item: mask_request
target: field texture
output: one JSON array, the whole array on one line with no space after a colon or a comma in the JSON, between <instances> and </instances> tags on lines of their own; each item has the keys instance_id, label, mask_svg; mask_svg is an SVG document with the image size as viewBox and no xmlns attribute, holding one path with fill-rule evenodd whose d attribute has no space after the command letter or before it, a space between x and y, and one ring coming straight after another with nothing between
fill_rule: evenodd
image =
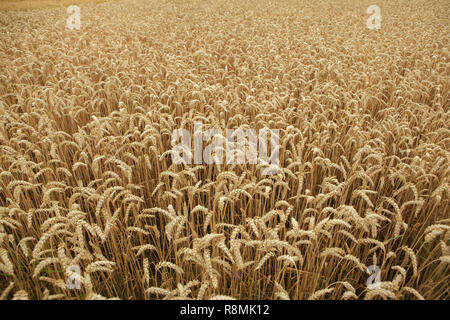
<instances>
[{"instance_id":1,"label":"field texture","mask_svg":"<svg viewBox=\"0 0 450 320\"><path fill-rule=\"evenodd\" d=\"M109 1L117 1L115 0L0 0L0 11L21 10L31 10L50 7L58 7L65 8L71 5L78 5L84 3L97 3Z\"/></svg>"},{"instance_id":2,"label":"field texture","mask_svg":"<svg viewBox=\"0 0 450 320\"><path fill-rule=\"evenodd\" d=\"M203 1L122 1L80 5L81 29L66 29L66 7L0 12L0 299L223 299L449 299L450 264L449 164L450 156L450 79L449 42L450 2L446 0L355 1L265 1L235 0ZM183 128L193 133L195 120L207 128L279 129L279 166L277 175L261 175L262 164L174 164L172 160L172 130ZM381 29L367 29L367 7L375 4L381 8Z\"/></svg>"}]
</instances>

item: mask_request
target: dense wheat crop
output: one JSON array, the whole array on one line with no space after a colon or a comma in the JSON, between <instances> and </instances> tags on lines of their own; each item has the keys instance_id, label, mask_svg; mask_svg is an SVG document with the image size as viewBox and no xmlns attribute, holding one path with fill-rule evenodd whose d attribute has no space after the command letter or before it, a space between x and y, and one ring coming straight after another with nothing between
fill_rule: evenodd
<instances>
[{"instance_id":1,"label":"dense wheat crop","mask_svg":"<svg viewBox=\"0 0 450 320\"><path fill-rule=\"evenodd\" d=\"M0 298L5 299L212 299L449 299L450 228L449 203L450 118L449 2L445 0L365 1L286 0L155 1L124 1L81 5L81 30L66 29L66 8L1 12L0 22ZM201 121L204 128L270 128L279 130L279 167L276 175L261 175L261 164L174 164L171 157L173 129L194 130L194 121ZM381 30L371 30L366 27L368 5L379 4L382 16ZM379 266L381 282L377 288L367 286L368 266ZM69 289L67 283L74 279L74 265L81 269L80 288Z\"/></svg>"}]
</instances>

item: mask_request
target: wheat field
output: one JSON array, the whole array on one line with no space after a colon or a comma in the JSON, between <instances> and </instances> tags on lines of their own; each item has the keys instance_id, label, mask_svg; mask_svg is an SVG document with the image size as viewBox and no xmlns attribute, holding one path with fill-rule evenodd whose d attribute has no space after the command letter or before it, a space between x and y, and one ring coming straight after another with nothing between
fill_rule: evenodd
<instances>
[{"instance_id":1,"label":"wheat field","mask_svg":"<svg viewBox=\"0 0 450 320\"><path fill-rule=\"evenodd\" d=\"M450 299L450 226L449 203L450 118L449 1L443 0L356 1L294 0L269 1L231 0L154 1L128 0L81 4L81 30L66 29L66 7L0 12L0 299L438 299ZM280 130L278 174L261 176L261 164L173 164L171 132L182 127L193 133L194 121L201 121L204 128L270 128ZM374 3L381 8L382 24L378 31L366 28L367 8ZM369 268L379 267L377 287L368 286ZM81 281L77 289L67 287L72 278Z\"/></svg>"}]
</instances>

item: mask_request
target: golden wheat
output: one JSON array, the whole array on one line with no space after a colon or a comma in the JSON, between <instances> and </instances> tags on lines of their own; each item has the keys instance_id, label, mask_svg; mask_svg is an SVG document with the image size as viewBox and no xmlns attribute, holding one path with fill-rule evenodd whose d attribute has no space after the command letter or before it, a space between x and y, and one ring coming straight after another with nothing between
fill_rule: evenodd
<instances>
[{"instance_id":1,"label":"golden wheat","mask_svg":"<svg viewBox=\"0 0 450 320\"><path fill-rule=\"evenodd\" d=\"M449 299L450 261L449 177L450 143L450 62L448 58L448 2L441 0L378 0L383 17L381 30L367 30L365 10L372 2L364 0L333 4L328 1L263 1L236 0L218 1L127 0L102 4L81 4L81 30L66 29L67 13L64 8L0 12L0 217L0 299ZM175 129L186 129L196 140L195 121L201 121L204 129L219 128L213 139L224 142L226 129L279 129L278 139L279 163L174 164L171 136ZM368 287L369 266L380 267L378 287ZM79 288L68 288L77 268L81 271ZM243 144L253 160L258 149L249 141ZM262 175L266 169L277 169L276 175ZM235 150L236 160L247 152Z\"/></svg>"}]
</instances>

